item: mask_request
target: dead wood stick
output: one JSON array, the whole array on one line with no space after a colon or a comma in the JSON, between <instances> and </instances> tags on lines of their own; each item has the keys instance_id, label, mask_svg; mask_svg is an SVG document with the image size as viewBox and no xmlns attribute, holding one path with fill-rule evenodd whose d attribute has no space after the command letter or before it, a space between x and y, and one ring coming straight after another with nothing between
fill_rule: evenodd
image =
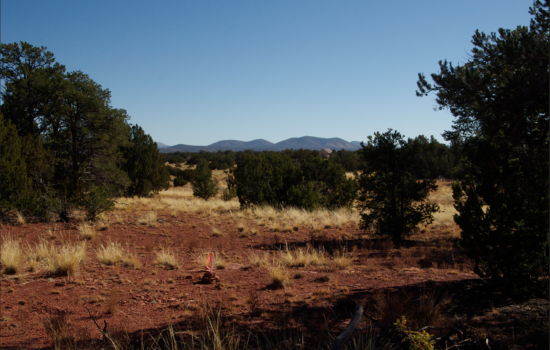
<instances>
[{"instance_id":1,"label":"dead wood stick","mask_svg":"<svg viewBox=\"0 0 550 350\"><path fill-rule=\"evenodd\" d=\"M113 345L115 349L117 348L116 344L113 340L109 335L106 330L107 328L107 323L105 319L104 322L104 326L103 331L97 323L95 319L92 315L89 309L85 306L84 305L85 308L88 312L90 316L90 317L95 324L98 329L103 335L103 341L105 341L105 339L108 339Z\"/></svg>"},{"instance_id":2,"label":"dead wood stick","mask_svg":"<svg viewBox=\"0 0 550 350\"><path fill-rule=\"evenodd\" d=\"M362 305L356 305L354 312L354 316L346 328L335 340L333 345L332 350L341 350L343 346L348 339L353 333L356 329L359 324L363 314L364 308Z\"/></svg>"}]
</instances>

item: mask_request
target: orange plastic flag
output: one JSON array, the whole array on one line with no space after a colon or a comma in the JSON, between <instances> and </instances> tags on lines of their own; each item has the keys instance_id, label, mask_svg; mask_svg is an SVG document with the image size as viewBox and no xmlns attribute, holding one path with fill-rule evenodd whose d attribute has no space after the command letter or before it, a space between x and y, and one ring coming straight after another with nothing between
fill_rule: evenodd
<instances>
[{"instance_id":1,"label":"orange plastic flag","mask_svg":"<svg viewBox=\"0 0 550 350\"><path fill-rule=\"evenodd\" d=\"M209 271L211 272L213 271L212 268L212 259L213 253L210 253L208 258L206 266Z\"/></svg>"}]
</instances>

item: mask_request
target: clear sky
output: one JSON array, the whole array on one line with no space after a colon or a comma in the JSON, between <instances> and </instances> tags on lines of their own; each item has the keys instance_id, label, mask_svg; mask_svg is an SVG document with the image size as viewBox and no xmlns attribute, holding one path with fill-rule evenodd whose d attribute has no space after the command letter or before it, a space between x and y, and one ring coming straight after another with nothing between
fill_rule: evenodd
<instances>
[{"instance_id":1,"label":"clear sky","mask_svg":"<svg viewBox=\"0 0 550 350\"><path fill-rule=\"evenodd\" d=\"M1 4L1 39L3 43L26 41L35 46L46 46L69 71L81 70L112 93L112 107L127 109L133 124L138 124L157 141L169 144L207 145L220 140L232 139L246 141L261 138L274 142L300 136L339 137L348 141L364 141L368 135L391 128L409 137L433 135L442 142L441 133L451 128L453 118L448 111L434 111L435 96L420 98L415 96L417 73L438 73L438 61L446 59L456 64L466 62L472 47L470 40L476 29L487 33L529 24L531 0L471 0L453 1L431 0L403 1L314 0L275 1L203 0L153 1L93 0L81 1L3 0Z\"/></svg>"}]
</instances>

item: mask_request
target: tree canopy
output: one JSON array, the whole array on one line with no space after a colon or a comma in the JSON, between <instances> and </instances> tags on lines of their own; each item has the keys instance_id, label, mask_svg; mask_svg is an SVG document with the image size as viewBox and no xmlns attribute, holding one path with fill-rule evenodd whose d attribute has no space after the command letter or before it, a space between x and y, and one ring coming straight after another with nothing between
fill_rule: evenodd
<instances>
[{"instance_id":1,"label":"tree canopy","mask_svg":"<svg viewBox=\"0 0 550 350\"><path fill-rule=\"evenodd\" d=\"M399 132L390 130L382 134L377 131L373 137L369 135L367 144L362 144L362 155L365 160L365 164L359 179L360 190L359 201L362 212L361 227L365 229L372 227L377 234L391 238L395 244L400 244L402 239L418 231L418 224L423 223L430 224L433 219L433 213L439 210L438 204L427 203L426 199L430 192L436 190L435 179L435 172L427 173L424 179L417 181L415 173L419 163L419 148L418 143L411 140L406 140Z\"/></svg>"},{"instance_id":2,"label":"tree canopy","mask_svg":"<svg viewBox=\"0 0 550 350\"><path fill-rule=\"evenodd\" d=\"M439 62L440 72L432 75L433 86L423 74L419 74L417 95L424 96L434 92L440 109L448 108L455 117L452 130L444 133L446 139L460 145L465 162L464 167L465 179L452 187L458 213L454 219L462 230L459 244L476 262L476 272L481 276L490 277L496 284L517 295L525 296L533 293L543 277L548 276L549 202L549 144L548 140L549 114L548 110L549 92L549 34L548 1L536 1L530 11L533 17L529 26L518 26L515 30L502 29L488 35L477 31L471 40L474 46L469 61L456 67L446 61Z\"/></svg>"},{"instance_id":3,"label":"tree canopy","mask_svg":"<svg viewBox=\"0 0 550 350\"><path fill-rule=\"evenodd\" d=\"M121 151L137 147L130 132L129 117L125 110L111 107L111 92L80 71L66 72L64 66L55 62L54 55L44 47L35 47L25 42L0 45L0 76L5 82L1 92L2 102L0 108L5 120L6 131L2 136L4 142L12 142L9 147L2 147L2 158L6 166L1 174L13 190L16 181L22 186L17 195L3 196L2 210L12 208L25 209L30 214L44 217L54 213L66 221L72 208L85 208L92 219L101 211L112 207L112 198L121 195L130 183L126 169L122 169L124 156L132 157L132 162L139 163L141 159L152 167L140 172L140 178L146 185L140 192L153 192L166 187L167 177L155 144L141 131L140 137L147 146L140 146L148 151L130 155ZM23 192L33 196L33 201L26 200L22 208ZM30 190L25 189L28 179L30 183ZM131 173L134 181L136 173Z\"/></svg>"}]
</instances>

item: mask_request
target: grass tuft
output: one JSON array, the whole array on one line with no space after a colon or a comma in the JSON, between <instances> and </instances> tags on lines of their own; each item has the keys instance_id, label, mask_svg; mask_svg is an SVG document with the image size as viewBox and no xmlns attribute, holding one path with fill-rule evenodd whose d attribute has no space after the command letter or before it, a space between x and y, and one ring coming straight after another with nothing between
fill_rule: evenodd
<instances>
[{"instance_id":1,"label":"grass tuft","mask_svg":"<svg viewBox=\"0 0 550 350\"><path fill-rule=\"evenodd\" d=\"M86 244L76 244L66 243L61 246L59 250L51 249L48 257L46 261L47 273L54 275L73 275L78 273L80 265L86 256Z\"/></svg>"},{"instance_id":2,"label":"grass tuft","mask_svg":"<svg viewBox=\"0 0 550 350\"><path fill-rule=\"evenodd\" d=\"M145 225L149 227L157 227L158 224L156 212L152 211L139 218L138 221L138 223L142 225Z\"/></svg>"},{"instance_id":3,"label":"grass tuft","mask_svg":"<svg viewBox=\"0 0 550 350\"><path fill-rule=\"evenodd\" d=\"M18 225L25 225L26 223L25 217L18 211L15 212L16 217L16 221Z\"/></svg>"},{"instance_id":4,"label":"grass tuft","mask_svg":"<svg viewBox=\"0 0 550 350\"><path fill-rule=\"evenodd\" d=\"M97 235L92 225L88 224L89 223L84 222L77 227L80 237L85 240L90 240L94 239Z\"/></svg>"},{"instance_id":5,"label":"grass tuft","mask_svg":"<svg viewBox=\"0 0 550 350\"><path fill-rule=\"evenodd\" d=\"M287 271L282 267L272 267L269 272L270 272L270 276L271 282L270 287L274 289L281 289L286 287L290 285L290 280Z\"/></svg>"},{"instance_id":6,"label":"grass tuft","mask_svg":"<svg viewBox=\"0 0 550 350\"><path fill-rule=\"evenodd\" d=\"M178 263L177 255L169 249L167 250L163 249L165 248L160 248L162 249L156 253L156 259L154 263L158 265L162 265L171 269L177 269L179 264Z\"/></svg>"},{"instance_id":7,"label":"grass tuft","mask_svg":"<svg viewBox=\"0 0 550 350\"><path fill-rule=\"evenodd\" d=\"M0 257L0 261L2 265L2 269L4 274L15 274L21 269L22 259L22 251L19 242L8 235L2 239L2 243L0 251L1 255Z\"/></svg>"}]
</instances>

